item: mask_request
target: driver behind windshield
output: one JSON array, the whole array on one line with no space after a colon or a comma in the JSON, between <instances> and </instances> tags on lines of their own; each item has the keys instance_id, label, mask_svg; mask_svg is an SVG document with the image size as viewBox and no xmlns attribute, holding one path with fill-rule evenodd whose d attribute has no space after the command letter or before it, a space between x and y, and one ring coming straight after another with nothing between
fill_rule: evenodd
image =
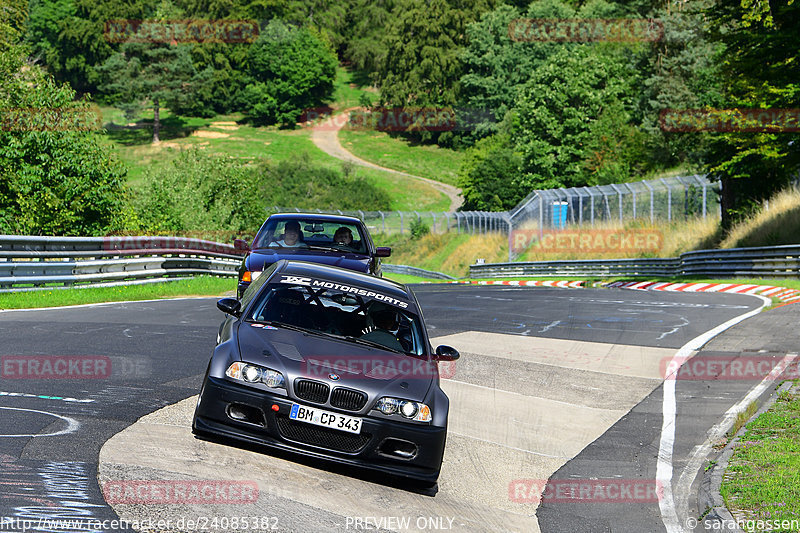
<instances>
[{"instance_id":1,"label":"driver behind windshield","mask_svg":"<svg viewBox=\"0 0 800 533\"><path fill-rule=\"evenodd\" d=\"M396 351L405 352L403 346L393 332L398 329L398 317L395 311L387 309L374 312L371 316L375 329L361 336L362 339L377 343Z\"/></svg>"},{"instance_id":2,"label":"driver behind windshield","mask_svg":"<svg viewBox=\"0 0 800 533\"><path fill-rule=\"evenodd\" d=\"M345 227L341 227L336 230L333 240L335 244L339 245L348 246L352 246L353 241L353 237L352 232L349 228Z\"/></svg>"},{"instance_id":3,"label":"driver behind windshield","mask_svg":"<svg viewBox=\"0 0 800 533\"><path fill-rule=\"evenodd\" d=\"M301 233L299 221L291 220L286 222L282 239L269 244L269 247L306 248L309 246L300 240Z\"/></svg>"}]
</instances>

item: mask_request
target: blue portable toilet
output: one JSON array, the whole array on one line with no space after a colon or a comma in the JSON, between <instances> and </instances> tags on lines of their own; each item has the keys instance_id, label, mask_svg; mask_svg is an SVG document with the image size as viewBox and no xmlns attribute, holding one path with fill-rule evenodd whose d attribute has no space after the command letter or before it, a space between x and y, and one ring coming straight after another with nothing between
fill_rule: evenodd
<instances>
[{"instance_id":1,"label":"blue portable toilet","mask_svg":"<svg viewBox=\"0 0 800 533\"><path fill-rule=\"evenodd\" d=\"M553 227L558 229L562 229L566 227L567 216L568 210L568 202L564 201L560 201L556 202L553 202Z\"/></svg>"}]
</instances>

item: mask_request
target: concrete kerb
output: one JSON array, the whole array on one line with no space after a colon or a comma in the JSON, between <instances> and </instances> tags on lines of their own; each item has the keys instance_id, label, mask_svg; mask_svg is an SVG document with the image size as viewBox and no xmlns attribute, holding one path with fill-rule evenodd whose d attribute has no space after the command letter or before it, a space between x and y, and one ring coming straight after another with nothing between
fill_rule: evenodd
<instances>
[{"instance_id":1,"label":"concrete kerb","mask_svg":"<svg viewBox=\"0 0 800 533\"><path fill-rule=\"evenodd\" d=\"M704 510L701 520L698 516L698 524L696 528L707 530L726 531L736 533L745 533L736 524L736 519L728 509L721 494L721 487L725 473L736 446L746 430L747 425L769 409L776 401L779 394L792 388L793 383L786 382L776 389L758 410L731 439L719 455L712 467L705 471L700 486L698 494L698 508ZM800 386L795 386L795 391L800 390ZM734 527L726 527L730 525Z\"/></svg>"}]
</instances>

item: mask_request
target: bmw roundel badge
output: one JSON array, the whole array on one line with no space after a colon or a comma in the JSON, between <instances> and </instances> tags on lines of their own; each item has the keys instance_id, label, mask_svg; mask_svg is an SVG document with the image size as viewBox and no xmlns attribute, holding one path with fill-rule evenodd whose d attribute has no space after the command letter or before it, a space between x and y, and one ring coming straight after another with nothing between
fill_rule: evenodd
<instances>
[{"instance_id":1,"label":"bmw roundel badge","mask_svg":"<svg viewBox=\"0 0 800 533\"><path fill-rule=\"evenodd\" d=\"M330 380L337 381L341 378L340 377L338 374L333 373L329 373L328 376Z\"/></svg>"}]
</instances>

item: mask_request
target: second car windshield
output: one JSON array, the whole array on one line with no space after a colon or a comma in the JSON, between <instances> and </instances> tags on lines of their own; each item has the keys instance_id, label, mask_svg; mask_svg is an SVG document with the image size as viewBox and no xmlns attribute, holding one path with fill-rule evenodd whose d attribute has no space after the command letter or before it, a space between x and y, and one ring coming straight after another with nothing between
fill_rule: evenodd
<instances>
[{"instance_id":1,"label":"second car windshield","mask_svg":"<svg viewBox=\"0 0 800 533\"><path fill-rule=\"evenodd\" d=\"M257 298L246 320L283 324L309 331L338 337L353 342L372 345L401 353L420 356L424 354L419 317L412 312L381 301L330 288L315 288L303 285L292 285L284 283L275 283L267 286Z\"/></svg>"},{"instance_id":2,"label":"second car windshield","mask_svg":"<svg viewBox=\"0 0 800 533\"><path fill-rule=\"evenodd\" d=\"M358 225L339 221L318 220L299 217L295 219L268 220L257 236L253 247L257 249L274 248L307 248L322 247L354 253L366 253L366 240Z\"/></svg>"}]
</instances>

